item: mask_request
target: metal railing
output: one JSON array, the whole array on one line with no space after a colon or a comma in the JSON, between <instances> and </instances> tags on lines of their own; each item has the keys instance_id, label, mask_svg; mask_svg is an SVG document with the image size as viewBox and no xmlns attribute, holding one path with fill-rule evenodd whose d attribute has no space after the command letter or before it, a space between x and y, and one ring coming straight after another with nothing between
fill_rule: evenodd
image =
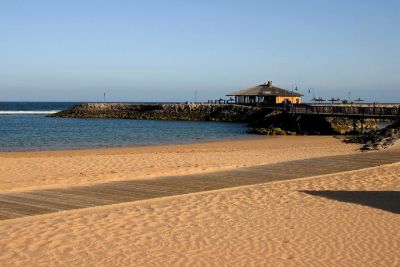
<instances>
[{"instance_id":1,"label":"metal railing","mask_svg":"<svg viewBox=\"0 0 400 267\"><path fill-rule=\"evenodd\" d=\"M392 118L400 117L400 105L369 105L371 106L363 105L309 105L304 104L300 105L294 105L290 106L288 110L290 113L301 114L314 114L338 116L351 116L374 117L394 117Z\"/></svg>"}]
</instances>

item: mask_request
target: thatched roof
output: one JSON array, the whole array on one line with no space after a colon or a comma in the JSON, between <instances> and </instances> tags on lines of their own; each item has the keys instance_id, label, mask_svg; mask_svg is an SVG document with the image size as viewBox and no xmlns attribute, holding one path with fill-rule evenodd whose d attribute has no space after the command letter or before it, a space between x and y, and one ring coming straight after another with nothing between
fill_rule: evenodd
<instances>
[{"instance_id":1,"label":"thatched roof","mask_svg":"<svg viewBox=\"0 0 400 267\"><path fill-rule=\"evenodd\" d=\"M268 83L266 83L253 87L245 89L235 92L229 94L226 96L267 96L265 95L274 96L288 96L300 97L304 95L298 93L289 91L275 86L272 83L272 81L268 81Z\"/></svg>"}]
</instances>

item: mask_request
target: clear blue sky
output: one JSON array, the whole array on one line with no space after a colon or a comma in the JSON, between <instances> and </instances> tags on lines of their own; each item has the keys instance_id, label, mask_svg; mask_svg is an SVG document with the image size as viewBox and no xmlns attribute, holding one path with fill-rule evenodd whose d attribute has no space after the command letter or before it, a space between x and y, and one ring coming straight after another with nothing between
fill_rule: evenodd
<instances>
[{"instance_id":1,"label":"clear blue sky","mask_svg":"<svg viewBox=\"0 0 400 267\"><path fill-rule=\"evenodd\" d=\"M318 97L346 97L350 90L355 97L361 97L369 101L400 102L400 0L319 0L253 0L231 1L225 0L112 1L90 0L41 1L1 0L0 7L0 101L24 100L37 101L97 101L102 99L103 91L107 92L108 99L115 101L178 101L193 100L194 91L198 90L198 99L203 100L219 98L230 92L271 80L279 86L290 89L296 83L309 101L308 88L313 87Z\"/></svg>"}]
</instances>

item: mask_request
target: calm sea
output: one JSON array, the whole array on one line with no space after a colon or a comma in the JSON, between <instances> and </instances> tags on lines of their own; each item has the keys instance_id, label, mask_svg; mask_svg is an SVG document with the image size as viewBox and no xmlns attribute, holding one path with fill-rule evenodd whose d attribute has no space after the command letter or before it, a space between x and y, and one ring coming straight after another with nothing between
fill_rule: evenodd
<instances>
[{"instance_id":1,"label":"calm sea","mask_svg":"<svg viewBox=\"0 0 400 267\"><path fill-rule=\"evenodd\" d=\"M246 138L250 137L245 134L246 125L241 123L198 122L176 121L155 121L108 119L84 119L50 118L45 115L68 108L79 103L61 102L0 102L0 151L25 151L93 148L152 145L163 144L193 143L194 142Z\"/></svg>"}]
</instances>

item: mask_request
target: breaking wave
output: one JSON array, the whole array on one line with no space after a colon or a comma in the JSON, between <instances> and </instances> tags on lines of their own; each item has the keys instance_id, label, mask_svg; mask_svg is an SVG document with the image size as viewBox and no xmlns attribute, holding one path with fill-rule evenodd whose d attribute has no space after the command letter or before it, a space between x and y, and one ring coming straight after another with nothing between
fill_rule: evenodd
<instances>
[{"instance_id":1,"label":"breaking wave","mask_svg":"<svg viewBox=\"0 0 400 267\"><path fill-rule=\"evenodd\" d=\"M0 115L25 115L23 114L30 115L36 115L49 114L53 114L58 112L61 110L53 110L41 111L33 110L29 111L25 110L0 110Z\"/></svg>"}]
</instances>

